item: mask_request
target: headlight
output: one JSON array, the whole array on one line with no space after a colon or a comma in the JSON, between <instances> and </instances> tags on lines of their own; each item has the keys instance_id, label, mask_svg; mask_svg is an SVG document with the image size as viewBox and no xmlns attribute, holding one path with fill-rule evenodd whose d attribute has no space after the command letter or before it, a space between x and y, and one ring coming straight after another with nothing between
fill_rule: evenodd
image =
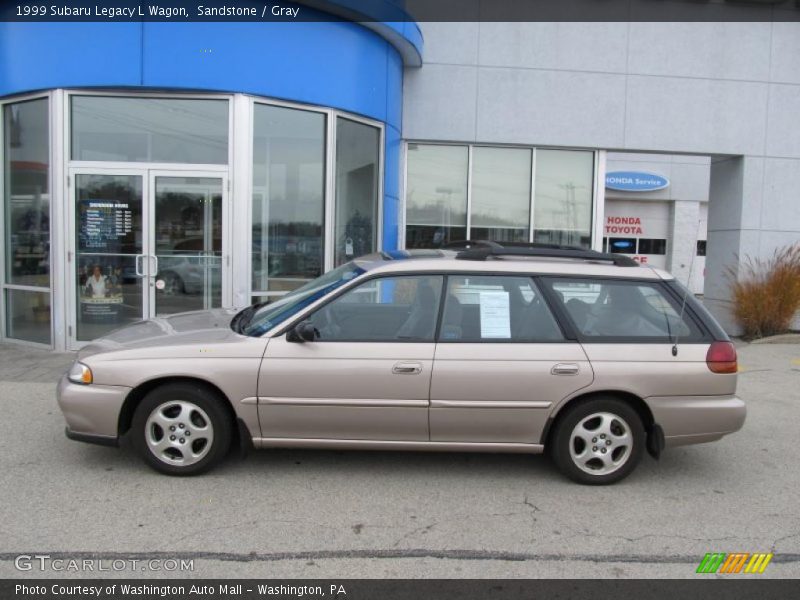
<instances>
[{"instance_id":1,"label":"headlight","mask_svg":"<svg viewBox=\"0 0 800 600\"><path fill-rule=\"evenodd\" d=\"M84 364L79 362L75 362L68 372L68 379L72 382L82 384L91 384L93 380L92 370Z\"/></svg>"}]
</instances>

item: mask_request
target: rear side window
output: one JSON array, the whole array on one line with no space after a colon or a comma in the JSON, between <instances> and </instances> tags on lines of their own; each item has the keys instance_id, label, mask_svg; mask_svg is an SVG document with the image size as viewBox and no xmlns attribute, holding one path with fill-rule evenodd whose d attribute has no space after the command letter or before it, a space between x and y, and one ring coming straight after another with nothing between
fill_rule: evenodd
<instances>
[{"instance_id":1,"label":"rear side window","mask_svg":"<svg viewBox=\"0 0 800 600\"><path fill-rule=\"evenodd\" d=\"M545 278L544 282L553 292L557 300L563 303L566 313L581 337L587 341L625 341L667 343L677 338L686 342L703 340L705 335L685 310L681 316L681 306L657 283L593 279L587 278Z\"/></svg>"},{"instance_id":2,"label":"rear side window","mask_svg":"<svg viewBox=\"0 0 800 600\"><path fill-rule=\"evenodd\" d=\"M563 341L563 336L552 314L531 279L527 277L501 276L449 276L448 281L439 342L512 342L527 343Z\"/></svg>"}]
</instances>

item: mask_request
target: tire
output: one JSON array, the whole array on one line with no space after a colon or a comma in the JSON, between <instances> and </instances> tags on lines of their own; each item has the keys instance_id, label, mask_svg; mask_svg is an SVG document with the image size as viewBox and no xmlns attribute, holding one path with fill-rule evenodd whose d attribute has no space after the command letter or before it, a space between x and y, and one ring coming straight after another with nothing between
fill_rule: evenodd
<instances>
[{"instance_id":1,"label":"tire","mask_svg":"<svg viewBox=\"0 0 800 600\"><path fill-rule=\"evenodd\" d=\"M157 387L145 396L134 413L131 430L133 446L149 466L164 474L180 476L196 475L207 471L225 457L230 447L232 436L231 420L223 404L224 400L202 385L190 383L171 383Z\"/></svg>"},{"instance_id":2,"label":"tire","mask_svg":"<svg viewBox=\"0 0 800 600\"><path fill-rule=\"evenodd\" d=\"M551 441L550 453L556 465L563 474L578 483L592 485L603 485L615 483L627 477L637 466L645 449L646 435L642 421L637 412L628 404L613 396L597 396L568 407L557 422Z\"/></svg>"}]
</instances>

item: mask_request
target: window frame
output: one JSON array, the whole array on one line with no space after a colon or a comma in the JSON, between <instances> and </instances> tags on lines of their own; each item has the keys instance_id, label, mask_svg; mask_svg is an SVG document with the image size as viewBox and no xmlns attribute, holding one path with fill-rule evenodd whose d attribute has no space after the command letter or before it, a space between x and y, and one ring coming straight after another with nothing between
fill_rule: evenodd
<instances>
[{"instance_id":1,"label":"window frame","mask_svg":"<svg viewBox=\"0 0 800 600\"><path fill-rule=\"evenodd\" d=\"M409 162L408 152L411 145L464 147L468 153L466 189L466 239L472 239L472 219L473 152L475 148L531 150L529 202L528 242L533 242L536 230L535 221L537 156L538 150L549 150L592 153L591 198L589 229L589 249L602 250L603 241L602 224L605 183L601 180L605 172L605 151L597 148L556 146L538 146L527 144L496 144L476 142L460 142L422 139L414 138L403 141L400 167L402 171L400 199L400 214L398 218L399 234L398 241L401 248L407 248L407 209L409 182L408 168Z\"/></svg>"},{"instance_id":2,"label":"window frame","mask_svg":"<svg viewBox=\"0 0 800 600\"><path fill-rule=\"evenodd\" d=\"M711 343L715 338L703 319L699 317L689 301L683 303L683 298L664 280L657 280L641 278L583 275L551 274L537 276L541 280L543 292L555 305L555 309L558 314L558 319L568 326L575 340L583 344L645 344L650 345L675 343L675 335L672 339L650 336L587 336L577 327L563 302L557 297L553 288L548 284L548 280L556 281L561 280L588 280L602 284L602 282L615 282L633 285L645 285L654 287L660 292L677 314L683 313L683 318L689 318L699 333L699 336L677 336L677 342L683 344L690 344L701 345Z\"/></svg>"},{"instance_id":3,"label":"window frame","mask_svg":"<svg viewBox=\"0 0 800 600\"><path fill-rule=\"evenodd\" d=\"M59 124L54 90L13 95L0 98L0 154L5 160L5 126L4 111L6 106L44 99L47 103L48 167L48 193L49 241L48 258L50 266L49 282L47 287L6 283L6 263L5 216L5 193L6 187L4 161L0 163L0 215L0 236L3 240L0 244L0 340L35 348L46 348L51 349L55 347L57 329L56 325L57 313L55 303L56 298L54 290L60 281L60 274L54 264L55 250L60 241L54 237L57 233L54 210L58 206L54 201L55 194L60 194L60 189L56 189L57 181L56 171L61 172L57 144L54 139L54 132ZM8 336L9 327L6 302L7 291L29 292L47 294L50 308L49 321L49 329L50 343L43 343Z\"/></svg>"}]
</instances>

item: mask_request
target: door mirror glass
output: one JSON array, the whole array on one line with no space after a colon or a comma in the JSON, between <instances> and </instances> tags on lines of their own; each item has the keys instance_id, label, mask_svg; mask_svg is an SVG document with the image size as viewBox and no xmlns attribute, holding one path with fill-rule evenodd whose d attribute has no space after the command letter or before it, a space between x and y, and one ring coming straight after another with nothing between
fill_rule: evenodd
<instances>
[{"instance_id":1,"label":"door mirror glass","mask_svg":"<svg viewBox=\"0 0 800 600\"><path fill-rule=\"evenodd\" d=\"M292 342L309 342L313 341L319 337L319 332L311 322L306 320L301 322L289 331L287 335L287 341Z\"/></svg>"}]
</instances>

